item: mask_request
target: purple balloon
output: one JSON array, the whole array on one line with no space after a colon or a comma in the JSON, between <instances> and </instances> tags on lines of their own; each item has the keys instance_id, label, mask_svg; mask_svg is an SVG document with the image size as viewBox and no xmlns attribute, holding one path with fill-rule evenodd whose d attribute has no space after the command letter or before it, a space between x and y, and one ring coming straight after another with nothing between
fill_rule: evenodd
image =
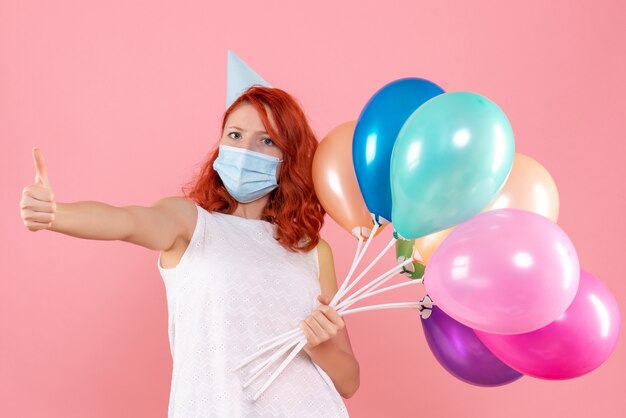
<instances>
[{"instance_id":1,"label":"purple balloon","mask_svg":"<svg viewBox=\"0 0 626 418\"><path fill-rule=\"evenodd\" d=\"M553 380L574 378L586 374L598 367L608 358L615 348L620 330L620 313L616 300L607 287L598 278L581 269L579 289L574 300L566 312L546 327L529 333L514 335L504 335L492 334L476 331L477 336L495 355L511 367L523 373L534 377Z\"/></svg>"},{"instance_id":2,"label":"purple balloon","mask_svg":"<svg viewBox=\"0 0 626 418\"><path fill-rule=\"evenodd\" d=\"M450 373L459 379L471 384L479 386L501 386L512 382L522 377L522 374L510 368L490 352L488 348L479 340L472 329L454 320L437 307L433 306L431 316L421 321L426 339L432 352L440 364Z\"/></svg>"},{"instance_id":3,"label":"purple balloon","mask_svg":"<svg viewBox=\"0 0 626 418\"><path fill-rule=\"evenodd\" d=\"M558 225L546 217L529 211L508 208L484 212L466 221L453 230L434 253L426 267L423 283L427 291L438 306L454 319L473 329L498 334L516 334L534 331L551 323L565 311L572 301L578 287L580 266L576 251L570 239Z\"/></svg>"}]
</instances>

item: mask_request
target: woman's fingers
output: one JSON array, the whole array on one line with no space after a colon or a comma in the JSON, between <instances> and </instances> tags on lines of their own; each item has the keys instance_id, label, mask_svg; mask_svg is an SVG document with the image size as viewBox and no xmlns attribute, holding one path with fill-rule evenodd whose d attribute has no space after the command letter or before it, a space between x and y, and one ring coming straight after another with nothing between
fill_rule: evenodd
<instances>
[{"instance_id":1,"label":"woman's fingers","mask_svg":"<svg viewBox=\"0 0 626 418\"><path fill-rule=\"evenodd\" d=\"M343 319L339 313L333 308L328 306L322 306L317 309L320 311L336 326L340 329L344 328L345 327L345 323Z\"/></svg>"},{"instance_id":2,"label":"woman's fingers","mask_svg":"<svg viewBox=\"0 0 626 418\"><path fill-rule=\"evenodd\" d=\"M320 294L322 295L318 295L318 299L322 304L327 305L330 303L331 299L327 296Z\"/></svg>"},{"instance_id":3,"label":"woman's fingers","mask_svg":"<svg viewBox=\"0 0 626 418\"><path fill-rule=\"evenodd\" d=\"M54 219L54 215L50 213L34 211L26 208L23 212L24 218L26 220L46 224L50 223Z\"/></svg>"},{"instance_id":4,"label":"woman's fingers","mask_svg":"<svg viewBox=\"0 0 626 418\"><path fill-rule=\"evenodd\" d=\"M21 207L21 217L22 217L24 226L30 230L35 231L43 229L47 229L51 227L55 217L55 214L53 210L43 209L34 210L29 208L30 206L26 205ZM37 207L35 204L31 207Z\"/></svg>"},{"instance_id":5,"label":"woman's fingers","mask_svg":"<svg viewBox=\"0 0 626 418\"><path fill-rule=\"evenodd\" d=\"M339 325L330 320L320 309L317 309L300 323L300 327L303 331L307 339L309 346L313 347L329 340L333 338L343 326L343 320L337 313L338 320L342 322Z\"/></svg>"},{"instance_id":6,"label":"woman's fingers","mask_svg":"<svg viewBox=\"0 0 626 418\"><path fill-rule=\"evenodd\" d=\"M319 344L320 342L319 338L316 334L311 328L305 320L302 320L299 325L303 332L307 340L307 342L310 347L313 347Z\"/></svg>"},{"instance_id":7,"label":"woman's fingers","mask_svg":"<svg viewBox=\"0 0 626 418\"><path fill-rule=\"evenodd\" d=\"M316 322L316 326L320 327L325 336L333 337L337 334L338 326L332 322L326 315L319 310L316 310L311 316L311 320Z\"/></svg>"},{"instance_id":8,"label":"woman's fingers","mask_svg":"<svg viewBox=\"0 0 626 418\"><path fill-rule=\"evenodd\" d=\"M36 183L32 185L28 186L23 189L23 194L27 194L33 201L32 203L37 203L37 201L43 202L47 202L49 203L54 201L54 196L51 189L47 188Z\"/></svg>"},{"instance_id":9,"label":"woman's fingers","mask_svg":"<svg viewBox=\"0 0 626 418\"><path fill-rule=\"evenodd\" d=\"M338 331L344 328L345 324L342 317L338 314L336 310L328 305L331 299L325 295L319 294L318 299L322 304L306 318L300 322L300 327L306 336L309 346L313 347L332 338L337 335Z\"/></svg>"},{"instance_id":10,"label":"woman's fingers","mask_svg":"<svg viewBox=\"0 0 626 418\"><path fill-rule=\"evenodd\" d=\"M315 346L331 338L331 336L317 321L312 314L303 321L305 336L307 330L311 333L307 338L308 342L311 347Z\"/></svg>"}]
</instances>

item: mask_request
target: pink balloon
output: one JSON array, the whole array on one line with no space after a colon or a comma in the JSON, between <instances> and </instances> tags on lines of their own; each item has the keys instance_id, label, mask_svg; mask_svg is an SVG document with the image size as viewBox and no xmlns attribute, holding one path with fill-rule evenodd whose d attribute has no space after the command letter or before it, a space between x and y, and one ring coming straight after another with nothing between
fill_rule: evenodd
<instances>
[{"instance_id":1,"label":"pink balloon","mask_svg":"<svg viewBox=\"0 0 626 418\"><path fill-rule=\"evenodd\" d=\"M618 340L620 329L620 314L616 300L607 287L598 278L581 269L579 288L573 302L566 312L546 327L529 333L514 335L505 335L491 334L475 331L479 338L492 353L510 367L520 372L534 377L553 380L574 378L586 374L600 366L612 353Z\"/></svg>"},{"instance_id":2,"label":"pink balloon","mask_svg":"<svg viewBox=\"0 0 626 418\"><path fill-rule=\"evenodd\" d=\"M435 303L450 316L473 329L498 334L516 334L534 331L551 323L564 312L571 303L578 288L580 267L576 251L570 239L558 225L544 216L525 210L507 208L480 213L457 227L443 242L433 255L426 267L423 284Z\"/></svg>"}]
</instances>

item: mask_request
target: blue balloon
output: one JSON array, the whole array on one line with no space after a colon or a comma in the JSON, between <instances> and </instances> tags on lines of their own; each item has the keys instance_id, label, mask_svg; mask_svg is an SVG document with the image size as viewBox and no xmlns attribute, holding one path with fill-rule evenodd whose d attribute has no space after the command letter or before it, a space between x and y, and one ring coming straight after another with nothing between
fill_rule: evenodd
<instances>
[{"instance_id":1,"label":"blue balloon","mask_svg":"<svg viewBox=\"0 0 626 418\"><path fill-rule=\"evenodd\" d=\"M439 86L427 80L419 78L404 78L389 83L376 92L369 100L361 112L356 125L353 138L352 153L355 172L361 193L370 212L377 222L381 223L380 216L390 223L392 220L392 200L390 180L390 161L397 135L407 119L417 108L430 99L445 92Z\"/></svg>"}]
</instances>

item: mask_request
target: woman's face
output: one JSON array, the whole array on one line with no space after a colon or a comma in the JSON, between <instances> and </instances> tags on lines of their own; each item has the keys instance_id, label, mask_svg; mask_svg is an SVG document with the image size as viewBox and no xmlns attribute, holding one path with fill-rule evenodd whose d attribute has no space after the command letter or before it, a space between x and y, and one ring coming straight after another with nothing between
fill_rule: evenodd
<instances>
[{"instance_id":1,"label":"woman's face","mask_svg":"<svg viewBox=\"0 0 626 418\"><path fill-rule=\"evenodd\" d=\"M219 144L242 148L283 159L283 152L276 146L267 132L257 111L250 103L244 102L230 113L226 121L224 130L220 139ZM273 116L269 108L266 105L266 111L273 128L275 127ZM277 178L278 176L283 162L279 162L277 168Z\"/></svg>"}]
</instances>

